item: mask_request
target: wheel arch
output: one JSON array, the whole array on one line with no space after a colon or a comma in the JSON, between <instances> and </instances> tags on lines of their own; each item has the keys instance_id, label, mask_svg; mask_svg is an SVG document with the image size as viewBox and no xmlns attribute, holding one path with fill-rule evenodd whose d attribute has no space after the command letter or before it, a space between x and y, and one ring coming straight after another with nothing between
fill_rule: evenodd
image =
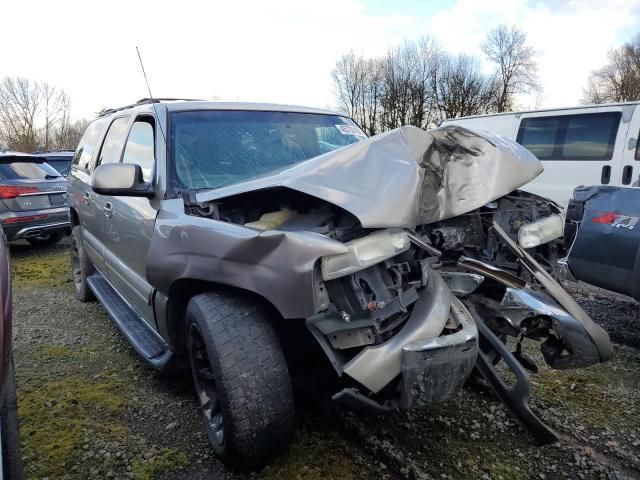
<instances>
[{"instance_id":1,"label":"wheel arch","mask_svg":"<svg viewBox=\"0 0 640 480\"><path fill-rule=\"evenodd\" d=\"M232 292L236 294L251 298L255 301L260 303L270 310L271 317L277 320L281 319L282 316L275 306L266 298L252 291L216 282L191 278L181 278L173 282L170 287L166 309L166 330L169 344L174 351L178 353L184 353L185 349L185 316L188 304L191 298L199 294L212 291L219 291Z\"/></svg>"},{"instance_id":2,"label":"wheel arch","mask_svg":"<svg viewBox=\"0 0 640 480\"><path fill-rule=\"evenodd\" d=\"M72 228L80 224L79 216L76 210L72 207L70 207L69 210L69 216L71 227Z\"/></svg>"}]
</instances>

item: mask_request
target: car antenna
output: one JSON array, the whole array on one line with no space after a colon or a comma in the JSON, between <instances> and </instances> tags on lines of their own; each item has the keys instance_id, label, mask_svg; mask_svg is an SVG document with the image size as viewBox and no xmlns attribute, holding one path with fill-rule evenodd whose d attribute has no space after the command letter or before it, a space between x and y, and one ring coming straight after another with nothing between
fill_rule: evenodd
<instances>
[{"instance_id":1,"label":"car antenna","mask_svg":"<svg viewBox=\"0 0 640 480\"><path fill-rule=\"evenodd\" d=\"M139 60L140 65L149 94L149 98L152 104L160 129L166 148L167 142L165 134L163 130L162 123L160 120L156 107L156 103L153 97L148 80L144 67L140 52L136 45L136 50Z\"/></svg>"}]
</instances>

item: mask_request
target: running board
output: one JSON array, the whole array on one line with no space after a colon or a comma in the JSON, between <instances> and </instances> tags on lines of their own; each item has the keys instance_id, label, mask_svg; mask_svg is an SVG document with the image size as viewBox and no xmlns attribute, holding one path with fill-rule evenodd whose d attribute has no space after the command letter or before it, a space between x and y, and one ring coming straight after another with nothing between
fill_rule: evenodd
<instances>
[{"instance_id":1,"label":"running board","mask_svg":"<svg viewBox=\"0 0 640 480\"><path fill-rule=\"evenodd\" d=\"M497 396L507 407L511 413L534 438L539 445L546 445L556 443L559 439L556 433L531 411L528 402L531 392L531 383L528 373L515 356L510 352L506 346L486 325L475 313L474 316L480 337L486 341L497 355L504 360L507 366L516 377L516 382L514 386L507 385L503 380L494 365L491 357L479 350L476 362L476 368L491 387Z\"/></svg>"},{"instance_id":2,"label":"running board","mask_svg":"<svg viewBox=\"0 0 640 480\"><path fill-rule=\"evenodd\" d=\"M139 355L155 368L163 369L172 357L172 352L159 336L122 298L100 273L97 272L87 278L87 283L96 297L105 309L110 318L120 330Z\"/></svg>"}]
</instances>

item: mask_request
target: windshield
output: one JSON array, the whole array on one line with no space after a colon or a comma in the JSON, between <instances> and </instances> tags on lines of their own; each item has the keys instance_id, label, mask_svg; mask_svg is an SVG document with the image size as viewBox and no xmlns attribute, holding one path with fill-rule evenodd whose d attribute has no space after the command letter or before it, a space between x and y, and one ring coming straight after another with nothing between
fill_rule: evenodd
<instances>
[{"instance_id":1,"label":"windshield","mask_svg":"<svg viewBox=\"0 0 640 480\"><path fill-rule=\"evenodd\" d=\"M46 163L26 162L13 162L11 163L0 163L0 180L11 180L34 179L40 180L57 178L61 176L59 172Z\"/></svg>"},{"instance_id":2,"label":"windshield","mask_svg":"<svg viewBox=\"0 0 640 480\"><path fill-rule=\"evenodd\" d=\"M259 111L207 111L176 112L171 115L171 153L177 178L181 187L191 189L216 188L235 183L292 165L356 142L366 137L352 120L340 116L317 114Z\"/></svg>"}]
</instances>

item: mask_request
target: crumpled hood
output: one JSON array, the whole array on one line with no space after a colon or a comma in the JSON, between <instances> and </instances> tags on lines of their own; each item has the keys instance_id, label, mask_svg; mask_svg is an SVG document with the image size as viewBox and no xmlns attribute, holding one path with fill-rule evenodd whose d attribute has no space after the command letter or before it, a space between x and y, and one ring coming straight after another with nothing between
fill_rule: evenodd
<instances>
[{"instance_id":1,"label":"crumpled hood","mask_svg":"<svg viewBox=\"0 0 640 480\"><path fill-rule=\"evenodd\" d=\"M499 198L528 183L543 171L542 165L535 156L519 144L493 134L452 126L425 131L415 127L405 126L371 137L351 145L260 177L225 187L200 192L195 196L198 203L216 200L247 192L278 187L290 188L331 202L356 216L365 228L412 227L450 218L471 211Z\"/></svg>"}]
</instances>

